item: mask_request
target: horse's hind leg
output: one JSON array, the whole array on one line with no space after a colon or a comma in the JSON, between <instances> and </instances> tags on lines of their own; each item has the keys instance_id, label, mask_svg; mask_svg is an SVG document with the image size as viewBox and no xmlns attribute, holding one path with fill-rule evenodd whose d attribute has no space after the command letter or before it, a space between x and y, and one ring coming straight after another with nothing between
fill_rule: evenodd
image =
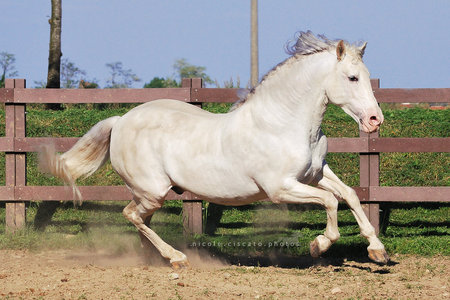
<instances>
[{"instance_id":1,"label":"horse's hind leg","mask_svg":"<svg viewBox=\"0 0 450 300\"><path fill-rule=\"evenodd\" d=\"M127 205L123 211L124 216L134 224L142 235L150 241L164 258L168 259L174 268L184 267L189 265L186 255L175 249L165 242L152 230L145 224L145 220L163 205L163 197L159 200L150 200L143 197L139 197L135 195L134 200Z\"/></svg>"},{"instance_id":2,"label":"horse's hind leg","mask_svg":"<svg viewBox=\"0 0 450 300\"><path fill-rule=\"evenodd\" d=\"M149 240L139 231L138 231L141 243L141 249L142 247L144 257L146 262L154 262L159 259L162 263L164 259L157 251L157 250ZM149 215L151 216L146 217L143 224L150 228L150 223L153 215Z\"/></svg>"}]
</instances>

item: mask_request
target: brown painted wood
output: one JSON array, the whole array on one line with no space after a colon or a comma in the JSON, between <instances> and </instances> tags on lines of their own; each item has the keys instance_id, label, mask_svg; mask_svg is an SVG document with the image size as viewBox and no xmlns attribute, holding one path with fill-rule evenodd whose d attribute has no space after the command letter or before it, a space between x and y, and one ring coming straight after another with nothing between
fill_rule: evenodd
<instances>
[{"instance_id":1,"label":"brown painted wood","mask_svg":"<svg viewBox=\"0 0 450 300\"><path fill-rule=\"evenodd\" d=\"M69 186L21 186L15 188L15 192L16 200L21 201L70 201L74 200L72 190ZM79 188L84 201L130 201L132 200L132 193L124 186L80 186ZM165 200L199 200L197 195L185 191L181 196L170 190Z\"/></svg>"},{"instance_id":2,"label":"brown painted wood","mask_svg":"<svg viewBox=\"0 0 450 300\"><path fill-rule=\"evenodd\" d=\"M183 233L186 237L187 236L192 234L192 221L193 207L192 203L185 201L183 201L182 210L183 229Z\"/></svg>"},{"instance_id":3,"label":"brown painted wood","mask_svg":"<svg viewBox=\"0 0 450 300\"><path fill-rule=\"evenodd\" d=\"M370 79L370 81L372 89L376 89L380 88L380 79L376 78L374 79Z\"/></svg>"},{"instance_id":4,"label":"brown painted wood","mask_svg":"<svg viewBox=\"0 0 450 300\"><path fill-rule=\"evenodd\" d=\"M15 200L14 189L16 177L15 158L15 154L7 153L5 156L5 184L7 188L11 188L13 192L13 197ZM7 138L14 138L15 134L15 106L7 104L5 104L5 134ZM16 227L16 202L7 202L5 205L5 221L6 231L10 232L14 232L17 228ZM14 89L14 79L5 79L5 88L10 89Z\"/></svg>"},{"instance_id":5,"label":"brown painted wood","mask_svg":"<svg viewBox=\"0 0 450 300\"><path fill-rule=\"evenodd\" d=\"M238 89L218 88L208 88L200 89L193 89L192 95L191 102L236 102L239 98L237 95Z\"/></svg>"},{"instance_id":6,"label":"brown painted wood","mask_svg":"<svg viewBox=\"0 0 450 300\"><path fill-rule=\"evenodd\" d=\"M185 235L197 234L201 234L203 231L203 227L202 220L203 216L202 209L202 201L193 201L187 202L186 200L183 204L183 226Z\"/></svg>"},{"instance_id":7,"label":"brown painted wood","mask_svg":"<svg viewBox=\"0 0 450 300\"><path fill-rule=\"evenodd\" d=\"M13 204L15 204L14 211L14 215L15 229L22 229L25 227L26 223L26 211L25 202L17 202Z\"/></svg>"},{"instance_id":8,"label":"brown painted wood","mask_svg":"<svg viewBox=\"0 0 450 300\"><path fill-rule=\"evenodd\" d=\"M369 177L369 187L379 186L380 162L380 157L379 153L371 153L369 156L369 170L370 168ZM380 227L379 228L380 223L379 204L377 203L370 203L369 206L369 219L370 223L374 226L376 234L378 235ZM377 139L379 136L379 132L369 133L369 140Z\"/></svg>"},{"instance_id":9,"label":"brown painted wood","mask_svg":"<svg viewBox=\"0 0 450 300\"><path fill-rule=\"evenodd\" d=\"M190 232L188 233L195 234L203 234L203 201L199 200L197 201L192 201L188 204L189 208L190 214L186 216L188 225L189 226L188 230L184 230L185 233ZM195 97L194 93L203 87L203 80L200 78L192 78L191 83L191 101ZM197 101L193 104L201 108L202 108L203 103ZM185 218L182 219L185 220Z\"/></svg>"},{"instance_id":10,"label":"brown painted wood","mask_svg":"<svg viewBox=\"0 0 450 300\"><path fill-rule=\"evenodd\" d=\"M450 152L450 138L370 138L369 141L369 150L372 152Z\"/></svg>"},{"instance_id":11,"label":"brown painted wood","mask_svg":"<svg viewBox=\"0 0 450 300\"><path fill-rule=\"evenodd\" d=\"M355 191L357 195L361 202L365 202L369 201L369 188L367 187L352 187Z\"/></svg>"},{"instance_id":12,"label":"brown painted wood","mask_svg":"<svg viewBox=\"0 0 450 300\"><path fill-rule=\"evenodd\" d=\"M64 152L70 149L80 138L70 137L57 138L47 137L25 137L23 138L16 138L14 144L14 152L39 152L44 145L50 145L54 147L56 152Z\"/></svg>"},{"instance_id":13,"label":"brown painted wood","mask_svg":"<svg viewBox=\"0 0 450 300\"><path fill-rule=\"evenodd\" d=\"M4 103L13 102L14 100L14 89L12 88L0 88L0 103Z\"/></svg>"},{"instance_id":14,"label":"brown painted wood","mask_svg":"<svg viewBox=\"0 0 450 300\"><path fill-rule=\"evenodd\" d=\"M189 102L190 94L190 89L186 88L146 88L144 89L16 89L14 92L14 103L142 103L159 99L172 99Z\"/></svg>"},{"instance_id":15,"label":"brown painted wood","mask_svg":"<svg viewBox=\"0 0 450 300\"><path fill-rule=\"evenodd\" d=\"M445 187L383 187L370 187L370 201L375 202L450 202L450 187L445 186Z\"/></svg>"},{"instance_id":16,"label":"brown painted wood","mask_svg":"<svg viewBox=\"0 0 450 300\"><path fill-rule=\"evenodd\" d=\"M14 187L4 186L0 186L0 201L14 200Z\"/></svg>"},{"instance_id":17,"label":"brown painted wood","mask_svg":"<svg viewBox=\"0 0 450 300\"><path fill-rule=\"evenodd\" d=\"M201 201L192 201L192 224L190 225L194 234L202 234L203 232L203 208L202 210L203 205L203 201L199 200Z\"/></svg>"},{"instance_id":18,"label":"brown painted wood","mask_svg":"<svg viewBox=\"0 0 450 300\"><path fill-rule=\"evenodd\" d=\"M0 137L0 152L14 152L14 138L10 137Z\"/></svg>"},{"instance_id":19,"label":"brown painted wood","mask_svg":"<svg viewBox=\"0 0 450 300\"><path fill-rule=\"evenodd\" d=\"M8 232L14 232L16 229L16 225L15 220L16 216L15 211L16 203L14 202L6 202L5 205L5 231Z\"/></svg>"},{"instance_id":20,"label":"brown painted wood","mask_svg":"<svg viewBox=\"0 0 450 300\"><path fill-rule=\"evenodd\" d=\"M6 153L6 159L5 173L6 179L6 187L24 186L26 183L26 154L20 154ZM25 135L25 105L14 105L6 104L5 107L6 134L7 138L24 137ZM23 202L11 202L6 203L5 216L7 230L13 232L24 227L26 222L25 203ZM9 79L5 81L5 87L15 89L25 89L26 85L26 81L23 79ZM14 200L16 198L14 188Z\"/></svg>"},{"instance_id":21,"label":"brown painted wood","mask_svg":"<svg viewBox=\"0 0 450 300\"><path fill-rule=\"evenodd\" d=\"M377 159L379 163L378 154L364 153L360 153L360 186L367 187L374 185L378 185L378 181L376 176L374 176L374 171L379 170L379 164L377 164ZM372 226L374 226L377 235L379 231L379 204L371 203L373 204L362 204L363 209ZM360 131L360 136L367 139L377 137L370 134ZM360 199L360 201L369 201L370 196L367 194L368 198L364 199Z\"/></svg>"},{"instance_id":22,"label":"brown painted wood","mask_svg":"<svg viewBox=\"0 0 450 300\"><path fill-rule=\"evenodd\" d=\"M340 153L347 152L358 152L356 153L364 152L368 152L368 139L364 137L360 138L327 138L328 142L328 152Z\"/></svg>"},{"instance_id":23,"label":"brown painted wood","mask_svg":"<svg viewBox=\"0 0 450 300\"><path fill-rule=\"evenodd\" d=\"M433 102L446 103L450 102L450 88L427 88L413 89L391 88L380 88L378 89L374 89L374 94L378 102L383 103L420 103Z\"/></svg>"}]
</instances>

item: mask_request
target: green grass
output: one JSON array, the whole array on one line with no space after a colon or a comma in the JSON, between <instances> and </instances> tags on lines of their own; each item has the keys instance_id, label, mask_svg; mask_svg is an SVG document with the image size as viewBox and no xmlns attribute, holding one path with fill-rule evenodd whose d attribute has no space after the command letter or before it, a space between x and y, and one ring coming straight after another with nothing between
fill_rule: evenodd
<instances>
[{"instance_id":1,"label":"green grass","mask_svg":"<svg viewBox=\"0 0 450 300\"><path fill-rule=\"evenodd\" d=\"M308 255L309 244L318 234L322 234L326 225L326 214L322 208L293 205L276 205L268 203L258 203L243 207L230 207L226 208L214 235L203 234L185 238L183 235L181 201L168 201L161 210L157 211L152 220L152 227L164 240L180 248L205 249L214 254L234 260L245 257L271 255L297 256ZM139 239L134 226L124 219L121 212L126 202L87 202L77 209L70 203L61 204L51 218L51 220L43 230L34 229L34 220L38 207L37 203L31 203L27 210L27 228L15 234L4 234L4 209L0 209L0 249L68 249L88 248L92 250L101 249L113 253L120 253L131 249L139 251ZM389 253L400 253L426 255L449 255L450 231L448 227L449 205L436 206L428 205L397 204L391 211L390 224L381 239ZM340 205L338 215L341 238L324 256L329 257L366 256L367 241L359 235L359 229L352 215L345 205Z\"/></svg>"},{"instance_id":2,"label":"green grass","mask_svg":"<svg viewBox=\"0 0 450 300\"><path fill-rule=\"evenodd\" d=\"M226 208L214 235L200 235L188 238L183 238L181 201L168 201L152 218L152 227L165 240L174 245L195 248L199 243L210 252L233 259L248 256L285 255L290 256L307 255L309 242L324 230L326 223L325 210L314 207L275 205L267 203L257 203L244 207ZM27 227L16 234L5 233L5 214L4 203L0 203L0 249L11 248L15 249L78 248L103 249L115 253L139 249L139 238L133 225L124 219L121 212L126 202L87 202L77 209L70 203L60 204L49 218L36 219L41 203L30 203L27 207ZM389 226L381 238L390 253L407 253L425 255L449 255L450 232L448 228L450 211L449 204L396 204L392 209ZM449 186L449 153L383 153L380 160L381 184L388 186ZM75 107L62 111L48 111L37 108L29 108L27 116L27 136L81 136L92 126L99 121L113 115L123 115L127 109L123 108L108 110L88 110ZM421 108L405 109L401 110L385 106L384 113L386 120L379 135L385 137L448 137L450 130L450 110L436 111ZM338 216L341 239L327 252L326 256L366 255L367 242L359 234L359 229L352 215L345 205L340 205ZM338 108L333 106L326 112L322 130L330 137L358 137L358 128L354 121ZM359 186L359 163L358 154L330 153L327 158L329 164L343 181L352 186ZM108 164L92 176L78 183L81 185L118 185L123 183ZM29 185L62 185L59 180L39 174L35 154L28 154L27 179ZM209 104L204 108L215 113L225 112L229 108L228 104L213 105ZM4 112L0 110L0 134L4 134ZM4 169L4 153L0 153L0 169ZM0 175L0 184L4 184L4 171Z\"/></svg>"}]
</instances>

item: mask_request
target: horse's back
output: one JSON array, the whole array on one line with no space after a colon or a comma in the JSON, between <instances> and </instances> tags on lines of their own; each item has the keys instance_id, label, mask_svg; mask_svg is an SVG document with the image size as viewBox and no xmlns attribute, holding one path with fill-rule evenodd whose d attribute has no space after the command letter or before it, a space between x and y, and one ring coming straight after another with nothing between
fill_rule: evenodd
<instances>
[{"instance_id":1,"label":"horse's back","mask_svg":"<svg viewBox=\"0 0 450 300\"><path fill-rule=\"evenodd\" d=\"M157 100L146 103L134 108L119 119L112 130L110 152L111 150L111 160L114 164L117 154L136 157L143 155L148 156L152 153L157 152L163 153L170 149L174 143L192 143L197 136L198 128L202 127L207 128L214 124L214 115L199 108L181 101L173 100Z\"/></svg>"},{"instance_id":2,"label":"horse's back","mask_svg":"<svg viewBox=\"0 0 450 300\"><path fill-rule=\"evenodd\" d=\"M179 113L185 113L191 116L202 117L211 117L212 114L194 105L192 105L182 101L169 99L159 99L138 106L129 111L129 112L123 116L125 117L129 116L134 118L137 115L144 115L159 114L163 113L164 115L168 114Z\"/></svg>"}]
</instances>

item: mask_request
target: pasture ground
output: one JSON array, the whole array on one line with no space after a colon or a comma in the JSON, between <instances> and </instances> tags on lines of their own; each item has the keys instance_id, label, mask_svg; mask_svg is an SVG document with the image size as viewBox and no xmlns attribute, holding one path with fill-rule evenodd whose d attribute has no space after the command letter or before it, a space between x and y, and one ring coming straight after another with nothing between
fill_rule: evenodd
<instances>
[{"instance_id":1,"label":"pasture ground","mask_svg":"<svg viewBox=\"0 0 450 300\"><path fill-rule=\"evenodd\" d=\"M325 299L448 299L450 292L450 259L445 256L426 257L407 255L394 255L392 264L385 266L379 266L362 259L348 260L312 259L305 256L296 258L296 267L273 266L267 267L229 265L195 249L188 253L191 261L191 268L175 271L160 262L145 263L143 258L132 252L115 256L100 252L74 251L65 250L34 252L26 250L0 250L0 299Z\"/></svg>"}]
</instances>

